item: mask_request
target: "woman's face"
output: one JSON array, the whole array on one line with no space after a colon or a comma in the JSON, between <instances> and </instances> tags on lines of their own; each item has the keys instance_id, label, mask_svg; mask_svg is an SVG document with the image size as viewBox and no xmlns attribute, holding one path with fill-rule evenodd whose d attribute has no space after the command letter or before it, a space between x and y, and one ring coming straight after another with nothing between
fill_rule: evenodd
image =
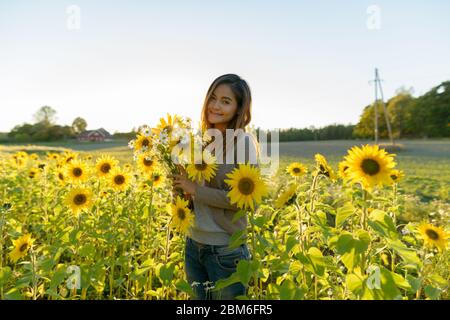
<instances>
[{"instance_id":1,"label":"woman's face","mask_svg":"<svg viewBox=\"0 0 450 320\"><path fill-rule=\"evenodd\" d=\"M212 94L208 103L207 109L207 113L208 121L213 124L215 128L223 129L227 128L227 125L235 115L237 111L237 102L234 94L230 88L227 84L221 84L216 88Z\"/></svg>"}]
</instances>

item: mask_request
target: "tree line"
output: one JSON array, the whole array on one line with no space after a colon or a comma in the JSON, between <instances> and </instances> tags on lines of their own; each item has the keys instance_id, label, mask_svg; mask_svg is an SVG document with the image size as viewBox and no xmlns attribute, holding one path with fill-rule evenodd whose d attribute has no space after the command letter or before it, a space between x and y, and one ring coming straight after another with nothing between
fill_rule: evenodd
<instances>
[{"instance_id":1,"label":"tree line","mask_svg":"<svg viewBox=\"0 0 450 320\"><path fill-rule=\"evenodd\" d=\"M418 97L413 97L413 89L400 88L385 104L394 138L419 138L450 137L450 81L445 81ZM0 136L0 141L24 142L41 141L52 141L72 139L85 130L87 126L86 120L80 117L75 118L71 126L56 125L56 112L51 106L43 106L34 115L35 122L31 124L27 123L15 126L6 136ZM373 138L374 132L374 104L364 107L358 123L354 125L333 124L319 128L312 127L306 128L294 128L280 129L279 134L280 141L334 140L341 140L361 138ZM388 132L384 112L381 101L377 101L378 117L378 129L380 138L388 138ZM130 139L136 135L136 128L129 132L116 133L112 136L119 139ZM262 129L258 128L257 133Z\"/></svg>"},{"instance_id":2,"label":"tree line","mask_svg":"<svg viewBox=\"0 0 450 320\"><path fill-rule=\"evenodd\" d=\"M450 81L446 81L433 88L421 96L417 97L413 97L413 89L400 88L392 98L385 102L388 118L391 125L394 138L398 139L405 138L427 138L450 137ZM340 140L364 138L373 138L374 134L375 103L365 107L360 117L359 122L355 125L350 124L348 125L334 124L319 128L312 127L308 128L292 128L279 130L279 141L333 140ZM377 104L378 116L378 129L380 138L388 138L388 132L382 102L378 100Z\"/></svg>"}]
</instances>

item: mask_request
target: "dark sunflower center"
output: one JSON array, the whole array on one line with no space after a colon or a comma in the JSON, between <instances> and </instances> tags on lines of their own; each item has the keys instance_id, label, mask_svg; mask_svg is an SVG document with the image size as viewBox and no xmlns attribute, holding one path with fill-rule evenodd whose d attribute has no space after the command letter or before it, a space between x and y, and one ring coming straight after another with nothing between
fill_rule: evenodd
<instances>
[{"instance_id":1,"label":"dark sunflower center","mask_svg":"<svg viewBox=\"0 0 450 320\"><path fill-rule=\"evenodd\" d=\"M125 177L122 175L116 175L114 178L114 180L115 184L120 185L124 184L125 182Z\"/></svg>"},{"instance_id":2,"label":"dark sunflower center","mask_svg":"<svg viewBox=\"0 0 450 320\"><path fill-rule=\"evenodd\" d=\"M153 165L153 160L149 159L151 160L149 160L145 158L144 157L144 162L143 160L144 165L149 167Z\"/></svg>"},{"instance_id":3,"label":"dark sunflower center","mask_svg":"<svg viewBox=\"0 0 450 320\"><path fill-rule=\"evenodd\" d=\"M86 203L87 199L87 198L85 194L77 194L74 198L74 204L78 205L82 205Z\"/></svg>"},{"instance_id":4,"label":"dark sunflower center","mask_svg":"<svg viewBox=\"0 0 450 320\"><path fill-rule=\"evenodd\" d=\"M160 180L160 176L159 175L155 175L153 179L155 182L159 181Z\"/></svg>"},{"instance_id":5,"label":"dark sunflower center","mask_svg":"<svg viewBox=\"0 0 450 320\"><path fill-rule=\"evenodd\" d=\"M364 172L365 173L372 176L372 175L376 175L380 170L380 166L378 162L372 159L364 159L362 162L361 166Z\"/></svg>"},{"instance_id":6,"label":"dark sunflower center","mask_svg":"<svg viewBox=\"0 0 450 320\"><path fill-rule=\"evenodd\" d=\"M300 168L296 167L294 169L293 167L293 172L297 174L301 172Z\"/></svg>"},{"instance_id":7,"label":"dark sunflower center","mask_svg":"<svg viewBox=\"0 0 450 320\"><path fill-rule=\"evenodd\" d=\"M438 240L439 238L439 234L433 230L431 229L427 229L426 232L427 236L433 240Z\"/></svg>"},{"instance_id":8,"label":"dark sunflower center","mask_svg":"<svg viewBox=\"0 0 450 320\"><path fill-rule=\"evenodd\" d=\"M102 172L106 174L107 173L111 170L111 165L109 163L106 163L102 164L100 169L101 171Z\"/></svg>"},{"instance_id":9,"label":"dark sunflower center","mask_svg":"<svg viewBox=\"0 0 450 320\"><path fill-rule=\"evenodd\" d=\"M25 243L24 244L23 243L19 249L20 252L24 252L26 249L27 251L28 245L29 244Z\"/></svg>"},{"instance_id":10,"label":"dark sunflower center","mask_svg":"<svg viewBox=\"0 0 450 320\"><path fill-rule=\"evenodd\" d=\"M64 180L64 177L62 173L58 173L58 177L60 180Z\"/></svg>"},{"instance_id":11,"label":"dark sunflower center","mask_svg":"<svg viewBox=\"0 0 450 320\"><path fill-rule=\"evenodd\" d=\"M184 210L185 209L179 208L178 207L177 214L177 215L180 220L184 220L186 216L186 214Z\"/></svg>"},{"instance_id":12,"label":"dark sunflower center","mask_svg":"<svg viewBox=\"0 0 450 320\"><path fill-rule=\"evenodd\" d=\"M78 168L74 168L72 172L75 177L79 177L81 176L83 172L82 169L77 167Z\"/></svg>"},{"instance_id":13,"label":"dark sunflower center","mask_svg":"<svg viewBox=\"0 0 450 320\"><path fill-rule=\"evenodd\" d=\"M203 171L207 168L207 164L203 162L200 164L195 164L195 168L199 171Z\"/></svg>"},{"instance_id":14,"label":"dark sunflower center","mask_svg":"<svg viewBox=\"0 0 450 320\"><path fill-rule=\"evenodd\" d=\"M319 169L321 173L327 177L331 176L330 175L329 171L321 164L320 163Z\"/></svg>"},{"instance_id":15,"label":"dark sunflower center","mask_svg":"<svg viewBox=\"0 0 450 320\"><path fill-rule=\"evenodd\" d=\"M167 132L167 133L171 133L173 129L173 127L169 125L164 128Z\"/></svg>"},{"instance_id":16,"label":"dark sunflower center","mask_svg":"<svg viewBox=\"0 0 450 320\"><path fill-rule=\"evenodd\" d=\"M150 143L151 142L147 139L144 139L142 142L142 146L144 147L148 147Z\"/></svg>"},{"instance_id":17,"label":"dark sunflower center","mask_svg":"<svg viewBox=\"0 0 450 320\"><path fill-rule=\"evenodd\" d=\"M239 182L238 187L239 190L242 194L246 195L250 195L254 191L255 187L254 181L248 178L242 178Z\"/></svg>"}]
</instances>

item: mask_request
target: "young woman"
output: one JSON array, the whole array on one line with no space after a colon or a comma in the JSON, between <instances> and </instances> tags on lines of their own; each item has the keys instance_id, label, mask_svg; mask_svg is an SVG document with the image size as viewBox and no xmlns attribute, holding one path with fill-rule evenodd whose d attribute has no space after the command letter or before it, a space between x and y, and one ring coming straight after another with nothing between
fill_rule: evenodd
<instances>
[{"instance_id":1,"label":"young woman","mask_svg":"<svg viewBox=\"0 0 450 320\"><path fill-rule=\"evenodd\" d=\"M247 133L226 136L226 129L239 130L234 132L244 132L251 119L251 91L246 81L233 74L227 74L216 78L207 91L202 110L202 124L205 129L219 129L223 137L223 152L215 152L216 157L221 157L223 161L219 162L215 177L207 183L198 184L189 180L184 173L180 175L174 175L174 187L179 187L192 196L194 207L195 221L190 233L186 238L185 259L185 267L187 278L195 293L194 299L233 299L238 296L246 294L246 288L240 283L236 283L219 291L211 290L217 280L226 278L236 271L236 266L241 259L250 259L250 254L246 243L235 249L228 248L230 238L233 233L240 230L245 230L247 225L247 217L243 217L232 223L234 214L239 210L235 205L231 205L227 194L229 190L224 180L227 174L238 166L237 159L242 159L237 154L244 154L245 161L257 166L257 140ZM244 150L237 150L242 144L238 143L238 139L244 139ZM226 155L234 152L234 161L230 161Z\"/></svg>"}]
</instances>

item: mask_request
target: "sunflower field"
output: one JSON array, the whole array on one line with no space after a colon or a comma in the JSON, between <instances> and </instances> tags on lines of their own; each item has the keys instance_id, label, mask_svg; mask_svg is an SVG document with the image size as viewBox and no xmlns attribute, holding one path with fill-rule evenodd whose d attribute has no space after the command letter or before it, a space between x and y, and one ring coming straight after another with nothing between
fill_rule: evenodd
<instances>
[{"instance_id":1,"label":"sunflower field","mask_svg":"<svg viewBox=\"0 0 450 320\"><path fill-rule=\"evenodd\" d=\"M184 241L194 220L194 213L184 198L174 195L170 175L178 170L168 157L169 152L183 137L172 134L175 126L189 126L177 117L168 116L154 128L144 127L129 145L134 155L134 161L120 161L112 154L95 155L75 151L29 153L22 151L0 154L0 299L190 299L193 290L184 275ZM241 208L235 218L247 215L249 222L246 240L241 231L232 236L230 246L237 246L247 240L252 255L251 259L240 261L233 275L214 284L212 291L240 281L248 287L246 299L449 299L450 257L448 248L449 228L449 212L444 210L432 220L408 221L402 219L408 209L408 197L398 191L405 174L396 165L395 156L373 144L352 147L335 168L322 154L316 154L311 165L293 160L270 177L262 176L259 169L248 165L240 165L228 177L230 200ZM187 174L193 181L212 178L215 170L214 157L208 153L201 164L185 166Z\"/></svg>"}]
</instances>

